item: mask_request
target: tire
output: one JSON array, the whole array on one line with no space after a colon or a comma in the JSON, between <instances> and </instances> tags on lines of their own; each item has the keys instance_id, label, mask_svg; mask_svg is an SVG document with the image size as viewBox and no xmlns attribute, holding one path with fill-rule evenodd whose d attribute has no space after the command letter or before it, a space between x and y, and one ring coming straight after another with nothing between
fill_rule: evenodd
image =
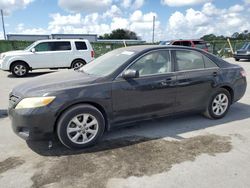
<instances>
[{"instance_id":1,"label":"tire","mask_svg":"<svg viewBox=\"0 0 250 188\"><path fill-rule=\"evenodd\" d=\"M220 119L224 117L227 113L230 107L232 98L228 90L227 90L223 88L218 88L213 94L210 99L205 112L204 113L205 116L210 119Z\"/></svg>"},{"instance_id":2,"label":"tire","mask_svg":"<svg viewBox=\"0 0 250 188\"><path fill-rule=\"evenodd\" d=\"M29 71L29 68L27 64L23 62L17 62L11 65L11 73L16 77L23 77L27 75Z\"/></svg>"},{"instance_id":3,"label":"tire","mask_svg":"<svg viewBox=\"0 0 250 188\"><path fill-rule=\"evenodd\" d=\"M61 143L67 147L71 149L80 149L88 147L94 145L102 136L105 129L105 122L104 118L102 114L99 110L94 107L90 105L76 105L63 113L60 117L57 124L57 135Z\"/></svg>"},{"instance_id":4,"label":"tire","mask_svg":"<svg viewBox=\"0 0 250 188\"><path fill-rule=\"evenodd\" d=\"M72 63L71 68L74 69L78 69L85 65L87 63L83 60L79 60L81 59L77 60L74 60Z\"/></svg>"},{"instance_id":5,"label":"tire","mask_svg":"<svg viewBox=\"0 0 250 188\"><path fill-rule=\"evenodd\" d=\"M235 61L239 61L240 59L235 58Z\"/></svg>"}]
</instances>

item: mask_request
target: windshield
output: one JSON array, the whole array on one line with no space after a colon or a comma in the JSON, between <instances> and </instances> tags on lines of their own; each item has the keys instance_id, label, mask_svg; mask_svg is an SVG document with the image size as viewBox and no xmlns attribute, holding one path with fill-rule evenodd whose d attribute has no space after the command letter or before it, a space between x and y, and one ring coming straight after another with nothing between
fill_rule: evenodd
<instances>
[{"instance_id":1,"label":"windshield","mask_svg":"<svg viewBox=\"0 0 250 188\"><path fill-rule=\"evenodd\" d=\"M126 48L122 48L120 49L114 50L99 57L95 59L81 68L80 70L83 71L88 74L91 74L99 76L106 76L112 73L124 63L129 59L135 55L135 53L134 51L126 50Z\"/></svg>"},{"instance_id":2,"label":"windshield","mask_svg":"<svg viewBox=\"0 0 250 188\"><path fill-rule=\"evenodd\" d=\"M196 48L205 49L207 48L207 46L205 42L201 41L193 41L194 44Z\"/></svg>"},{"instance_id":3,"label":"windshield","mask_svg":"<svg viewBox=\"0 0 250 188\"><path fill-rule=\"evenodd\" d=\"M247 49L247 48L250 43L244 43L244 44L241 49L243 50Z\"/></svg>"},{"instance_id":4,"label":"windshield","mask_svg":"<svg viewBox=\"0 0 250 188\"><path fill-rule=\"evenodd\" d=\"M24 50L28 51L26 50L30 50L31 47L34 46L36 42L33 42L33 43L29 45L29 46L24 49Z\"/></svg>"}]
</instances>

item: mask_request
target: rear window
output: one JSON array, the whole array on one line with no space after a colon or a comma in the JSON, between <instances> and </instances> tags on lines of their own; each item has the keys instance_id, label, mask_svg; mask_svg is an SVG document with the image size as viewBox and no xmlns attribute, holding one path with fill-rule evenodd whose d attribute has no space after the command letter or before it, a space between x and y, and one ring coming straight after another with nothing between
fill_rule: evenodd
<instances>
[{"instance_id":1,"label":"rear window","mask_svg":"<svg viewBox=\"0 0 250 188\"><path fill-rule=\"evenodd\" d=\"M193 41L194 44L196 48L205 49L207 48L207 46L205 42L203 41Z\"/></svg>"},{"instance_id":2,"label":"rear window","mask_svg":"<svg viewBox=\"0 0 250 188\"><path fill-rule=\"evenodd\" d=\"M85 42L75 42L76 49L79 50L87 50L87 46Z\"/></svg>"},{"instance_id":3,"label":"rear window","mask_svg":"<svg viewBox=\"0 0 250 188\"><path fill-rule=\"evenodd\" d=\"M189 41L182 41L182 45L185 46L191 46L191 42Z\"/></svg>"},{"instance_id":4,"label":"rear window","mask_svg":"<svg viewBox=\"0 0 250 188\"><path fill-rule=\"evenodd\" d=\"M71 50L71 46L70 42L51 42L52 47L52 51L64 51Z\"/></svg>"}]
</instances>

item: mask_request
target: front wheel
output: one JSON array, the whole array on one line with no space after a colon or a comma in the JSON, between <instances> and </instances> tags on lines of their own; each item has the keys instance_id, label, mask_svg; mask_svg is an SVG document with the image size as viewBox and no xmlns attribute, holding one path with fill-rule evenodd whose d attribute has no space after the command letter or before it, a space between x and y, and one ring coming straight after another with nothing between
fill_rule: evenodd
<instances>
[{"instance_id":1,"label":"front wheel","mask_svg":"<svg viewBox=\"0 0 250 188\"><path fill-rule=\"evenodd\" d=\"M241 59L235 58L235 61L239 61Z\"/></svg>"},{"instance_id":2,"label":"front wheel","mask_svg":"<svg viewBox=\"0 0 250 188\"><path fill-rule=\"evenodd\" d=\"M102 135L104 131L105 127L105 122L104 118L102 114L99 110L94 107L90 105L78 105L69 109L65 112L62 115L59 119L57 126L57 133L58 137L62 144L63 144L67 147L72 149L75 148L81 149L95 144Z\"/></svg>"},{"instance_id":3,"label":"front wheel","mask_svg":"<svg viewBox=\"0 0 250 188\"><path fill-rule=\"evenodd\" d=\"M213 94L209 102L206 110L204 114L207 117L211 119L219 119L224 117L228 111L231 104L231 96L229 92L226 89L220 88Z\"/></svg>"},{"instance_id":4,"label":"front wheel","mask_svg":"<svg viewBox=\"0 0 250 188\"><path fill-rule=\"evenodd\" d=\"M14 63L11 67L11 70L12 74L16 77L23 77L27 75L29 71L29 67L27 66L28 65L22 62L16 62L18 63Z\"/></svg>"}]
</instances>

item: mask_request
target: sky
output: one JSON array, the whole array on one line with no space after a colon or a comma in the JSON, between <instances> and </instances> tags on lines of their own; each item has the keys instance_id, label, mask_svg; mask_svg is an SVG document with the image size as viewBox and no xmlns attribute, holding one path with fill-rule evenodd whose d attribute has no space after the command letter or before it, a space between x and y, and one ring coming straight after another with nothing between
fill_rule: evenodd
<instances>
[{"instance_id":1,"label":"sky","mask_svg":"<svg viewBox=\"0 0 250 188\"><path fill-rule=\"evenodd\" d=\"M199 38L206 34L211 34L231 36L235 32L242 32L245 30L250 30L250 0L0 0L0 9L3 9L6 29L6 34L53 34L60 33L81 34L85 33L102 35L118 28L128 29L133 31L144 40L150 42L152 39L153 17L155 16L155 41L176 39ZM0 26L0 38L3 38L3 30Z\"/></svg>"}]
</instances>

